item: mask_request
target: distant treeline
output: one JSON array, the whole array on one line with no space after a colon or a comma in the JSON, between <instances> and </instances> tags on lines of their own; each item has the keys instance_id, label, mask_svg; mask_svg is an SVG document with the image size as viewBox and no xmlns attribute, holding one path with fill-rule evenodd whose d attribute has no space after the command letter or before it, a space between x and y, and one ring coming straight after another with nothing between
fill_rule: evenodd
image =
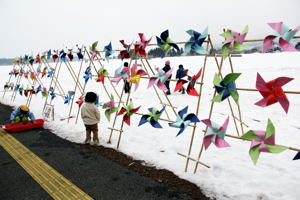
<instances>
[{"instance_id":1,"label":"distant treeline","mask_svg":"<svg viewBox=\"0 0 300 200\"><path fill-rule=\"evenodd\" d=\"M149 50L148 53L147 53L150 58L158 58L163 56L164 55L164 51L160 48L156 48ZM261 53L261 45L256 46L258 47L253 47L245 50L241 52L232 52L232 54L245 53L243 54L256 53ZM184 52L182 47L180 50L181 51L176 51L176 50L172 48L168 53L166 56L172 57L177 56L184 56L183 52ZM14 59L12 58L0 58L0 65L11 65ZM272 47L268 52L268 53L279 52L282 50L278 47ZM298 42L295 46L296 49L300 50L300 42ZM223 53L221 51L221 49L216 49L215 53L219 54ZM192 51L191 53L186 56L192 56L197 55L196 53ZM113 58L120 58L120 56L116 56ZM77 60L75 57L74 60ZM133 53L132 50L131 53ZM135 59L135 57L132 58ZM211 53L213 52L208 52Z\"/></svg>"}]
</instances>

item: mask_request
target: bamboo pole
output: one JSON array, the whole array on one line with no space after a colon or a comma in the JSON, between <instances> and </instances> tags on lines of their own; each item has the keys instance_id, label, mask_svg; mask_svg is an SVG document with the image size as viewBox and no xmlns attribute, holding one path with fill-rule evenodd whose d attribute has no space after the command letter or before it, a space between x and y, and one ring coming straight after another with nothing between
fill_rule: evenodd
<instances>
[{"instance_id":1,"label":"bamboo pole","mask_svg":"<svg viewBox=\"0 0 300 200\"><path fill-rule=\"evenodd\" d=\"M68 60L66 63L65 61L65 63L67 67L70 72L70 74L71 74L74 81L76 82L79 80L77 79L76 78L76 74L69 62ZM83 93L83 87L79 81L78 86L78 87L81 93Z\"/></svg>"},{"instance_id":2,"label":"bamboo pole","mask_svg":"<svg viewBox=\"0 0 300 200\"><path fill-rule=\"evenodd\" d=\"M201 78L201 82L202 84L200 86L199 91L198 95L199 94L197 102L196 113L196 117L199 114L201 98L202 91L204 79L205 72L207 59L207 55L204 59L203 69ZM186 173L188 168L191 152L192 152L192 148L194 140L194 138L196 130L196 123L194 123L195 127L193 129L191 139L190 141L188 153L186 157L187 158L186 160L185 167L185 171ZM209 43L209 41L206 45L206 51L208 51ZM208 41L210 40L210 36L208 34Z\"/></svg>"},{"instance_id":3,"label":"bamboo pole","mask_svg":"<svg viewBox=\"0 0 300 200\"><path fill-rule=\"evenodd\" d=\"M55 91L56 88L59 82L58 83L58 78L60 73L61 65L62 67L62 62L60 62L59 69L58 67L57 74L55 73L53 74L54 78L56 81L54 82L54 86L53 90ZM53 101L51 97L50 104L52 104L52 100ZM56 68L55 71L56 73ZM65 97L65 94L64 95Z\"/></svg>"},{"instance_id":4,"label":"bamboo pole","mask_svg":"<svg viewBox=\"0 0 300 200\"><path fill-rule=\"evenodd\" d=\"M244 91L253 91L257 92L260 90L255 89L241 88L236 88L237 90ZM284 91L284 93L289 94L300 94L300 91Z\"/></svg>"}]
</instances>

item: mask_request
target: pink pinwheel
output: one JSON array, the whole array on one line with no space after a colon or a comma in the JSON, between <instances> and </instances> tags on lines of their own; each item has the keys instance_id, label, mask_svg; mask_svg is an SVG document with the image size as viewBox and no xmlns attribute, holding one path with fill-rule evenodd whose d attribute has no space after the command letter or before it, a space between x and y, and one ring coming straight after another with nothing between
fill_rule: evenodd
<instances>
[{"instance_id":1,"label":"pink pinwheel","mask_svg":"<svg viewBox=\"0 0 300 200\"><path fill-rule=\"evenodd\" d=\"M134 52L136 55L140 55L141 56L146 57L147 54L146 53L145 49L148 45L150 42L152 38L152 36L148 41L146 38L143 33L139 33L140 41L137 42L134 46Z\"/></svg>"},{"instance_id":2,"label":"pink pinwheel","mask_svg":"<svg viewBox=\"0 0 300 200\"><path fill-rule=\"evenodd\" d=\"M35 61L37 63L41 63L41 59L39 54L37 54Z\"/></svg>"},{"instance_id":3,"label":"pink pinwheel","mask_svg":"<svg viewBox=\"0 0 300 200\"><path fill-rule=\"evenodd\" d=\"M257 161L261 152L274 153L280 153L288 148L283 146L277 145L275 145L275 128L270 119L269 118L266 130L267 131L257 130L251 130L244 134L241 138L246 140L250 140L251 142L250 151L249 149L249 154L254 164L256 164Z\"/></svg>"},{"instance_id":4,"label":"pink pinwheel","mask_svg":"<svg viewBox=\"0 0 300 200\"><path fill-rule=\"evenodd\" d=\"M283 22L280 22L276 23L268 23L268 24L275 32L272 34L265 37L263 44L263 52L265 52L269 50L270 48L276 44L278 46L283 50L288 51L298 51L294 47L290 42L291 38L292 40L294 36L300 29L300 26L294 29L290 29L290 28L283 24Z\"/></svg>"},{"instance_id":5,"label":"pink pinwheel","mask_svg":"<svg viewBox=\"0 0 300 200\"><path fill-rule=\"evenodd\" d=\"M170 76L171 76L173 68L171 68L168 72L164 72L162 69L156 68L156 69L158 73L159 74L157 74L150 78L149 83L147 88L148 88L154 85L155 84L156 84L158 88L164 91L167 91L168 90L164 83L165 83L165 82L169 77Z\"/></svg>"},{"instance_id":6,"label":"pink pinwheel","mask_svg":"<svg viewBox=\"0 0 300 200\"><path fill-rule=\"evenodd\" d=\"M100 51L97 49L98 41L97 41L95 42L94 42L90 48L90 54L92 55L92 59L96 59L94 58L98 55L100 55Z\"/></svg>"},{"instance_id":7,"label":"pink pinwheel","mask_svg":"<svg viewBox=\"0 0 300 200\"><path fill-rule=\"evenodd\" d=\"M140 69L137 69L137 62L136 60L131 69L130 78L130 83L135 84L135 92L137 88L138 88L140 80L140 77L144 75L148 75L147 74L144 70Z\"/></svg>"},{"instance_id":8,"label":"pink pinwheel","mask_svg":"<svg viewBox=\"0 0 300 200\"><path fill-rule=\"evenodd\" d=\"M224 140L227 128L229 122L229 118L228 116L224 123L221 127L217 124L209 119L201 120L201 121L209 127L207 132L205 134L203 141L205 149L206 151L212 142L213 143L219 148L227 147L231 146Z\"/></svg>"},{"instance_id":9,"label":"pink pinwheel","mask_svg":"<svg viewBox=\"0 0 300 200\"><path fill-rule=\"evenodd\" d=\"M228 29L227 31L219 35L225 38L225 40L223 43L222 49L222 53L224 58L228 57L231 51L240 51L245 49L249 47L245 45L243 45L243 43L248 32L248 26L246 26L243 31L242 33L239 33Z\"/></svg>"},{"instance_id":10,"label":"pink pinwheel","mask_svg":"<svg viewBox=\"0 0 300 200\"><path fill-rule=\"evenodd\" d=\"M285 93L281 87L283 86L292 80L293 80L293 78L285 77L279 77L275 79L268 82L265 82L263 78L261 77L259 73L257 73L256 88L261 94L264 98L254 104L259 106L264 107L271 105L277 102L279 102L282 107L285 111L287 114L288 112L289 106L289 102L285 94Z\"/></svg>"},{"instance_id":11,"label":"pink pinwheel","mask_svg":"<svg viewBox=\"0 0 300 200\"><path fill-rule=\"evenodd\" d=\"M120 67L115 70L115 74L114 78L111 79L111 82L116 82L117 84L121 81L119 80L125 80L129 81L130 79L129 68L127 67L123 67L123 69L121 65Z\"/></svg>"},{"instance_id":12,"label":"pink pinwheel","mask_svg":"<svg viewBox=\"0 0 300 200\"><path fill-rule=\"evenodd\" d=\"M115 103L113 95L111 95L110 100L110 101L103 104L102 108L105 109L105 115L108 120L109 122L110 120L111 114L118 111L118 107L115 106Z\"/></svg>"}]
</instances>

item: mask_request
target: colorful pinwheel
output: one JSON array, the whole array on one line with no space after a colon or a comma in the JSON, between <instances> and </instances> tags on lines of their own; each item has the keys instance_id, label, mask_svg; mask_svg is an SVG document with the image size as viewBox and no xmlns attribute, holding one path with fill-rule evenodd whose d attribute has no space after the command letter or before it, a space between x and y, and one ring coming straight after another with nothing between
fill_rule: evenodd
<instances>
[{"instance_id":1,"label":"colorful pinwheel","mask_svg":"<svg viewBox=\"0 0 300 200\"><path fill-rule=\"evenodd\" d=\"M30 72L30 78L33 80L37 80L36 74L34 72Z\"/></svg>"},{"instance_id":2,"label":"colorful pinwheel","mask_svg":"<svg viewBox=\"0 0 300 200\"><path fill-rule=\"evenodd\" d=\"M92 79L92 77L91 66L90 66L88 67L87 67L84 73L84 76L83 77L85 81L85 84L87 84L88 80L91 79Z\"/></svg>"},{"instance_id":3,"label":"colorful pinwheel","mask_svg":"<svg viewBox=\"0 0 300 200\"><path fill-rule=\"evenodd\" d=\"M164 83L165 83L165 82L169 77L172 73L173 68L168 71L169 72L165 72L161 69L157 68L156 69L158 73L159 74L157 74L150 78L149 83L147 88L148 88L154 85L155 84L156 84L158 88L164 91L167 91L168 90Z\"/></svg>"},{"instance_id":4,"label":"colorful pinwheel","mask_svg":"<svg viewBox=\"0 0 300 200\"><path fill-rule=\"evenodd\" d=\"M76 104L78 104L79 108L81 107L84 101L83 100L83 96L80 96L78 100L77 99Z\"/></svg>"},{"instance_id":5,"label":"colorful pinwheel","mask_svg":"<svg viewBox=\"0 0 300 200\"><path fill-rule=\"evenodd\" d=\"M279 102L282 107L287 114L288 112L289 106L289 102L282 88L282 86L283 86L292 80L293 80L293 78L285 77L279 77L275 79L268 82L265 82L263 78L261 77L259 73L257 73L256 88L261 94L264 98L254 104L259 106L264 107L271 105L277 102Z\"/></svg>"},{"instance_id":6,"label":"colorful pinwheel","mask_svg":"<svg viewBox=\"0 0 300 200\"><path fill-rule=\"evenodd\" d=\"M54 54L52 56L53 62L56 62L56 60L59 56L58 57L57 52L58 51L54 50Z\"/></svg>"},{"instance_id":7,"label":"colorful pinwheel","mask_svg":"<svg viewBox=\"0 0 300 200\"><path fill-rule=\"evenodd\" d=\"M194 86L201 75L202 71L202 68L201 68L198 73L190 78L190 80L187 80L181 79L177 81L174 91L175 92L183 88L183 85L186 83L188 83L187 90L186 88L187 94L188 94L192 96L199 96L199 95L195 88L194 87Z\"/></svg>"},{"instance_id":8,"label":"colorful pinwheel","mask_svg":"<svg viewBox=\"0 0 300 200\"><path fill-rule=\"evenodd\" d=\"M289 148L283 146L277 145L275 145L275 128L270 119L268 119L268 124L266 130L266 131L259 130L257 131L251 130L244 134L241 138L247 140L251 140L251 146L249 152L249 154L254 164L256 164L257 161L261 152L274 153L280 153L284 151Z\"/></svg>"},{"instance_id":9,"label":"colorful pinwheel","mask_svg":"<svg viewBox=\"0 0 300 200\"><path fill-rule=\"evenodd\" d=\"M154 107L148 109L150 113L146 115L143 115L141 118L138 126L140 126L146 123L146 122L150 123L152 127L157 128L161 128L163 127L159 124L158 119L159 121L160 117L165 109L165 106L159 111Z\"/></svg>"},{"instance_id":10,"label":"colorful pinwheel","mask_svg":"<svg viewBox=\"0 0 300 200\"><path fill-rule=\"evenodd\" d=\"M125 49L125 50L120 51L120 54L121 60L126 59L127 59L131 58L130 51L131 45L133 44L128 45L123 41L125 40L120 40L120 42Z\"/></svg>"},{"instance_id":11,"label":"colorful pinwheel","mask_svg":"<svg viewBox=\"0 0 300 200\"><path fill-rule=\"evenodd\" d=\"M131 69L130 78L130 83L135 84L135 92L137 88L138 88L140 80L140 77L144 75L148 75L147 74L143 69L137 69L137 61L135 61L135 63L133 65Z\"/></svg>"},{"instance_id":12,"label":"colorful pinwheel","mask_svg":"<svg viewBox=\"0 0 300 200\"><path fill-rule=\"evenodd\" d=\"M19 91L19 93L22 97L23 93L23 89L24 87L22 86L24 85L20 86Z\"/></svg>"},{"instance_id":13,"label":"colorful pinwheel","mask_svg":"<svg viewBox=\"0 0 300 200\"><path fill-rule=\"evenodd\" d=\"M119 80L127 80L127 82L130 78L129 72L129 68L127 67L123 67L123 69L121 65L120 67L115 70L115 73L114 78L111 79L111 82L116 82L117 84L121 81Z\"/></svg>"},{"instance_id":14,"label":"colorful pinwheel","mask_svg":"<svg viewBox=\"0 0 300 200\"><path fill-rule=\"evenodd\" d=\"M46 75L48 67L44 67L42 72L41 77L42 78Z\"/></svg>"},{"instance_id":15,"label":"colorful pinwheel","mask_svg":"<svg viewBox=\"0 0 300 200\"><path fill-rule=\"evenodd\" d=\"M116 51L112 49L112 45L111 42L106 46L104 47L105 57L106 60L109 61L109 56L110 56Z\"/></svg>"},{"instance_id":16,"label":"colorful pinwheel","mask_svg":"<svg viewBox=\"0 0 300 200\"><path fill-rule=\"evenodd\" d=\"M219 94L213 98L212 101L217 102L221 102L230 96L234 99L234 100L238 105L238 102L239 96L236 89L235 80L242 74L240 73L231 73L226 75L222 81L221 79L217 73L216 72L213 83L216 89L216 92Z\"/></svg>"},{"instance_id":17,"label":"colorful pinwheel","mask_svg":"<svg viewBox=\"0 0 300 200\"><path fill-rule=\"evenodd\" d=\"M61 61L66 62L67 60L66 55L67 57L67 53L64 52L64 50L61 50L59 53Z\"/></svg>"},{"instance_id":18,"label":"colorful pinwheel","mask_svg":"<svg viewBox=\"0 0 300 200\"><path fill-rule=\"evenodd\" d=\"M47 89L48 88L44 87L42 89L42 95L43 97L47 97L48 95Z\"/></svg>"},{"instance_id":19,"label":"colorful pinwheel","mask_svg":"<svg viewBox=\"0 0 300 200\"><path fill-rule=\"evenodd\" d=\"M82 48L79 48L77 44L76 46L78 49L77 55L78 59L79 60L83 60L84 57L82 53Z\"/></svg>"},{"instance_id":20,"label":"colorful pinwheel","mask_svg":"<svg viewBox=\"0 0 300 200\"><path fill-rule=\"evenodd\" d=\"M68 52L67 57L68 57L70 61L72 61L74 57L72 53L72 49L68 49Z\"/></svg>"},{"instance_id":21,"label":"colorful pinwheel","mask_svg":"<svg viewBox=\"0 0 300 200\"><path fill-rule=\"evenodd\" d=\"M35 90L35 94L38 94L41 90L42 92L42 86L40 84Z\"/></svg>"},{"instance_id":22,"label":"colorful pinwheel","mask_svg":"<svg viewBox=\"0 0 300 200\"><path fill-rule=\"evenodd\" d=\"M34 61L34 60L33 56L30 56L29 58L29 62L31 66L33 65Z\"/></svg>"},{"instance_id":23,"label":"colorful pinwheel","mask_svg":"<svg viewBox=\"0 0 300 200\"><path fill-rule=\"evenodd\" d=\"M143 33L139 33L140 41L137 42L134 46L134 52L137 56L138 55L145 57L147 56L145 49L148 45L150 42L152 38L152 36L148 41L146 38Z\"/></svg>"},{"instance_id":24,"label":"colorful pinwheel","mask_svg":"<svg viewBox=\"0 0 300 200\"><path fill-rule=\"evenodd\" d=\"M36 57L35 62L37 63L41 63L41 59L39 54L37 54Z\"/></svg>"},{"instance_id":25,"label":"colorful pinwheel","mask_svg":"<svg viewBox=\"0 0 300 200\"><path fill-rule=\"evenodd\" d=\"M185 107L185 108L179 111L177 117L176 122L172 123L168 123L170 127L180 128L180 129L176 136L180 135L190 123L194 122L195 123L200 122L200 121L196 115L192 113L187 114L188 108L188 106Z\"/></svg>"},{"instance_id":26,"label":"colorful pinwheel","mask_svg":"<svg viewBox=\"0 0 300 200\"><path fill-rule=\"evenodd\" d=\"M97 83L98 82L102 82L104 84L105 77L108 76L108 71L103 67L101 68L97 71L97 78L95 79Z\"/></svg>"},{"instance_id":27,"label":"colorful pinwheel","mask_svg":"<svg viewBox=\"0 0 300 200\"><path fill-rule=\"evenodd\" d=\"M300 159L300 150L295 156L293 159L293 160L297 160Z\"/></svg>"},{"instance_id":28,"label":"colorful pinwheel","mask_svg":"<svg viewBox=\"0 0 300 200\"><path fill-rule=\"evenodd\" d=\"M175 48L177 51L181 51L180 50L177 44L175 44L169 37L169 33L167 29L166 31L165 31L161 33L160 37L158 37L156 36L157 41L157 45L166 53L163 56L163 57L170 51L171 47Z\"/></svg>"},{"instance_id":29,"label":"colorful pinwheel","mask_svg":"<svg viewBox=\"0 0 300 200\"><path fill-rule=\"evenodd\" d=\"M300 26L294 29L290 29L290 28L283 24L283 22L279 22L277 23L268 23L268 24L275 32L272 34L265 37L263 44L263 52L267 52L271 47L275 45L279 46L282 50L289 51L297 51L294 46L290 43L291 40L300 29Z\"/></svg>"},{"instance_id":30,"label":"colorful pinwheel","mask_svg":"<svg viewBox=\"0 0 300 200\"><path fill-rule=\"evenodd\" d=\"M54 88L52 87L50 87L49 91L51 98L52 101L56 96L55 91L54 93Z\"/></svg>"},{"instance_id":31,"label":"colorful pinwheel","mask_svg":"<svg viewBox=\"0 0 300 200\"><path fill-rule=\"evenodd\" d=\"M123 120L126 124L130 126L130 118L133 114L137 112L141 106L140 106L136 108L135 109L131 100L129 104L130 105L125 106L121 108L117 115L120 116L118 115L123 115Z\"/></svg>"},{"instance_id":32,"label":"colorful pinwheel","mask_svg":"<svg viewBox=\"0 0 300 200\"><path fill-rule=\"evenodd\" d=\"M248 48L248 46L243 44L244 41L249 29L248 26L246 26L243 31L244 32L240 33L233 31L229 29L225 32L219 35L225 38L225 40L223 43L222 50L223 58L225 59L230 55L231 51L241 51L247 48Z\"/></svg>"},{"instance_id":33,"label":"colorful pinwheel","mask_svg":"<svg viewBox=\"0 0 300 200\"><path fill-rule=\"evenodd\" d=\"M55 69L50 67L50 69L48 71L48 75L47 76L48 78L53 76L53 74Z\"/></svg>"},{"instance_id":34,"label":"colorful pinwheel","mask_svg":"<svg viewBox=\"0 0 300 200\"><path fill-rule=\"evenodd\" d=\"M65 104L69 104L72 99L73 95L74 97L75 92L73 91L68 91L68 93L65 97L64 105Z\"/></svg>"},{"instance_id":35,"label":"colorful pinwheel","mask_svg":"<svg viewBox=\"0 0 300 200\"><path fill-rule=\"evenodd\" d=\"M198 54L206 54L207 52L202 46L208 34L208 27L206 27L204 31L202 33L196 32L198 31L190 30L186 31L191 37L188 42L185 43L184 48L184 53L185 55L189 54L192 50Z\"/></svg>"},{"instance_id":36,"label":"colorful pinwheel","mask_svg":"<svg viewBox=\"0 0 300 200\"><path fill-rule=\"evenodd\" d=\"M229 121L229 117L227 117L227 118L222 126L219 126L217 123L213 122L209 119L201 120L207 127L208 125L208 129L204 136L203 141L203 143L204 145L206 151L212 142L216 147L221 148L225 147L229 147L230 145L224 140L227 128Z\"/></svg>"},{"instance_id":37,"label":"colorful pinwheel","mask_svg":"<svg viewBox=\"0 0 300 200\"><path fill-rule=\"evenodd\" d=\"M47 59L48 61L51 57L51 51L50 49L47 53Z\"/></svg>"},{"instance_id":38,"label":"colorful pinwheel","mask_svg":"<svg viewBox=\"0 0 300 200\"><path fill-rule=\"evenodd\" d=\"M115 106L115 103L113 95L111 95L110 100L110 101L103 104L102 108L105 109L105 115L108 120L109 122L110 120L111 114L116 112L118 111L118 107Z\"/></svg>"},{"instance_id":39,"label":"colorful pinwheel","mask_svg":"<svg viewBox=\"0 0 300 200\"><path fill-rule=\"evenodd\" d=\"M98 41L94 42L90 48L90 52L92 56L92 59L96 59L94 58L98 55L100 55L100 51L98 51L96 47L97 47L98 43Z\"/></svg>"}]
</instances>

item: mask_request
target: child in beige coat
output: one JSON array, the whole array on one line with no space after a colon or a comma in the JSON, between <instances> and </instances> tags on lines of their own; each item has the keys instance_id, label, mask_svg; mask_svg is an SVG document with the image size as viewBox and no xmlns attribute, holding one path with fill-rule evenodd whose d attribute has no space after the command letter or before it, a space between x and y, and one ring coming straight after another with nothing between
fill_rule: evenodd
<instances>
[{"instance_id":1,"label":"child in beige coat","mask_svg":"<svg viewBox=\"0 0 300 200\"><path fill-rule=\"evenodd\" d=\"M93 92L87 92L85 96L85 102L81 109L81 117L85 125L86 129L86 136L85 143L88 144L88 143L92 144L97 144L99 143L98 132L98 124L100 121L100 113L98 109L95 104L97 99L97 94L96 94ZM91 131L93 134L93 142L91 143Z\"/></svg>"}]
</instances>

